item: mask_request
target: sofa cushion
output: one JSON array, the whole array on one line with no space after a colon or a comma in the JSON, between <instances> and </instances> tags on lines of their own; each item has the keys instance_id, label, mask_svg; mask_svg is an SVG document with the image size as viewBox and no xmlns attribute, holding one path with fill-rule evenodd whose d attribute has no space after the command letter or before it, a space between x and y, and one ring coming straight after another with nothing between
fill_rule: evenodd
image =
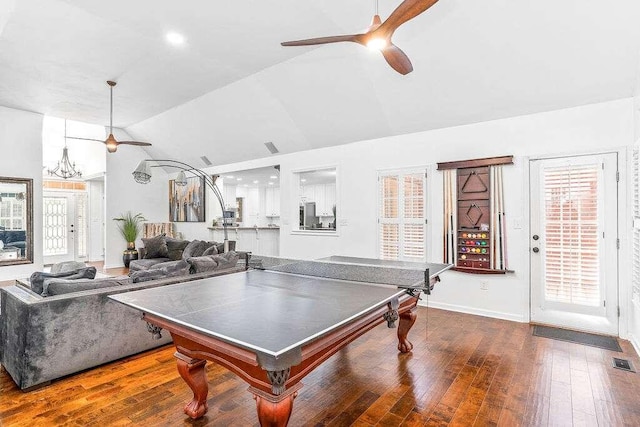
<instances>
[{"instance_id":1,"label":"sofa cushion","mask_svg":"<svg viewBox=\"0 0 640 427\"><path fill-rule=\"evenodd\" d=\"M183 260L163 263L162 265L146 270L136 271L129 274L134 284L135 283L158 279L169 277L181 276L189 274L190 264Z\"/></svg>"},{"instance_id":2,"label":"sofa cushion","mask_svg":"<svg viewBox=\"0 0 640 427\"><path fill-rule=\"evenodd\" d=\"M230 268L236 266L240 257L238 253L234 251L230 251L219 255L215 255L211 257L218 263L218 269L225 269Z\"/></svg>"},{"instance_id":3,"label":"sofa cushion","mask_svg":"<svg viewBox=\"0 0 640 427\"><path fill-rule=\"evenodd\" d=\"M172 261L168 258L155 258L151 259L145 259L133 260L130 262L129 271L132 272L137 271L146 270L156 265L170 261Z\"/></svg>"},{"instance_id":4,"label":"sofa cushion","mask_svg":"<svg viewBox=\"0 0 640 427\"><path fill-rule=\"evenodd\" d=\"M233 251L231 251L224 254L196 257L192 257L187 260L191 266L191 273L199 273L216 270L221 270L234 267L236 266L239 259L239 254Z\"/></svg>"},{"instance_id":5,"label":"sofa cushion","mask_svg":"<svg viewBox=\"0 0 640 427\"><path fill-rule=\"evenodd\" d=\"M186 240L175 239L170 237L166 237L165 239L168 251L167 257L172 260L181 260L183 252L186 247L190 242Z\"/></svg>"},{"instance_id":6,"label":"sofa cushion","mask_svg":"<svg viewBox=\"0 0 640 427\"><path fill-rule=\"evenodd\" d=\"M182 257L183 260L186 260L191 257L196 257L201 256L207 249L214 244L209 242L198 240L193 240L186 246L183 252Z\"/></svg>"},{"instance_id":7,"label":"sofa cushion","mask_svg":"<svg viewBox=\"0 0 640 427\"><path fill-rule=\"evenodd\" d=\"M213 271L217 269L218 265L217 261L211 256L202 256L198 257L192 257L187 260L190 265L190 273L200 273L204 272Z\"/></svg>"},{"instance_id":8,"label":"sofa cushion","mask_svg":"<svg viewBox=\"0 0 640 427\"><path fill-rule=\"evenodd\" d=\"M145 259L156 258L168 258L168 249L164 233L162 234L151 238L142 238L143 243L145 248Z\"/></svg>"},{"instance_id":9,"label":"sofa cushion","mask_svg":"<svg viewBox=\"0 0 640 427\"><path fill-rule=\"evenodd\" d=\"M203 252L202 255L203 256L215 255L219 253L218 249L217 244L214 243Z\"/></svg>"},{"instance_id":10,"label":"sofa cushion","mask_svg":"<svg viewBox=\"0 0 640 427\"><path fill-rule=\"evenodd\" d=\"M54 278L45 279L44 284L44 292L49 296L60 295L69 293L103 288L116 286L120 286L131 283L129 276L120 276L122 277L117 277L89 280L74 280Z\"/></svg>"},{"instance_id":11,"label":"sofa cushion","mask_svg":"<svg viewBox=\"0 0 640 427\"><path fill-rule=\"evenodd\" d=\"M50 278L80 279L91 279L95 278L96 272L96 268L92 266L86 267L76 270L56 273L38 272L34 272L30 277L31 290L39 294L43 294L44 290L44 280Z\"/></svg>"}]
</instances>

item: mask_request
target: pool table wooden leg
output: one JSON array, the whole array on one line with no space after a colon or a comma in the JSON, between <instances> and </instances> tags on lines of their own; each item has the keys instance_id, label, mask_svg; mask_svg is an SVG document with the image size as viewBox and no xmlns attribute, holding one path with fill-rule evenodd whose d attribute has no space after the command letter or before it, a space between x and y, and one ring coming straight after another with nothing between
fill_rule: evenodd
<instances>
[{"instance_id":1,"label":"pool table wooden leg","mask_svg":"<svg viewBox=\"0 0 640 427\"><path fill-rule=\"evenodd\" d=\"M183 379L193 392L193 398L185 407L183 412L193 419L201 418L207 412L208 408L207 402L208 386L205 369L206 360L192 358L177 352L173 355L177 360L178 371Z\"/></svg>"},{"instance_id":2,"label":"pool table wooden leg","mask_svg":"<svg viewBox=\"0 0 640 427\"><path fill-rule=\"evenodd\" d=\"M283 427L287 426L289 420L292 412L294 399L297 395L298 391L303 385L298 383L285 391L283 394L277 396L263 391L253 387L249 387L249 391L253 394L256 401L259 422L261 427Z\"/></svg>"},{"instance_id":3,"label":"pool table wooden leg","mask_svg":"<svg viewBox=\"0 0 640 427\"><path fill-rule=\"evenodd\" d=\"M408 333L411 328L416 321L417 315L414 308L401 314L400 313L400 317L399 324L397 333L399 342L398 346L398 350L403 353L408 353L413 349L413 345L407 338Z\"/></svg>"}]
</instances>

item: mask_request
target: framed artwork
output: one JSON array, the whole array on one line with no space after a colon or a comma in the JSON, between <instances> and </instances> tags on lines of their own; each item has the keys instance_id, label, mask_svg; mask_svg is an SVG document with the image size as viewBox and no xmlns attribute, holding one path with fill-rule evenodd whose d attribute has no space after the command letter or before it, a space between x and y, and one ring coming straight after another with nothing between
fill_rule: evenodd
<instances>
[{"instance_id":1,"label":"framed artwork","mask_svg":"<svg viewBox=\"0 0 640 427\"><path fill-rule=\"evenodd\" d=\"M205 183L203 177L191 177L187 179L187 185L181 186L175 185L175 180L169 180L169 219L173 222L205 222Z\"/></svg>"}]
</instances>

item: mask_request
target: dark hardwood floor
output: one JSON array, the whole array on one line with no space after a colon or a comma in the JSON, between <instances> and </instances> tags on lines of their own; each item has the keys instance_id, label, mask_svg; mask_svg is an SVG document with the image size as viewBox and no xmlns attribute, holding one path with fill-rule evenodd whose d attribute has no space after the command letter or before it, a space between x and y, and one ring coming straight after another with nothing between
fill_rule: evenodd
<instances>
[{"instance_id":1,"label":"dark hardwood floor","mask_svg":"<svg viewBox=\"0 0 640 427\"><path fill-rule=\"evenodd\" d=\"M640 361L628 341L620 341L624 352L620 353L532 336L530 325L419 307L417 321L409 335L415 346L411 354L401 355L397 353L395 331L380 325L336 354L303 380L304 385L295 401L290 425L327 426L423 426L519 426L575 425L598 426L640 425L640 375L612 368L612 356L627 358L640 369ZM208 362L209 412L202 420L192 421L182 413L182 407L192 396L177 371L172 347L164 347L59 380L46 387L27 393L19 391L6 372L0 370L0 426L109 426L130 425L153 426L236 426L257 425L255 404L244 383L233 374L213 363Z\"/></svg>"}]
</instances>

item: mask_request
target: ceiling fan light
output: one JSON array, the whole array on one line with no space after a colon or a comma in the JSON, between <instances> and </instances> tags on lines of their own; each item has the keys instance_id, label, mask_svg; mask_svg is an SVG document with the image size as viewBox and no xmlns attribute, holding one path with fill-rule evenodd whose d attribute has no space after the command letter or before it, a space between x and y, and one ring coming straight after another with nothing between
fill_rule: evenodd
<instances>
[{"instance_id":1,"label":"ceiling fan light","mask_svg":"<svg viewBox=\"0 0 640 427\"><path fill-rule=\"evenodd\" d=\"M143 160L139 163L137 167L132 174L135 181L141 184L146 184L150 182L152 176L150 167L147 162Z\"/></svg>"},{"instance_id":2,"label":"ceiling fan light","mask_svg":"<svg viewBox=\"0 0 640 427\"><path fill-rule=\"evenodd\" d=\"M114 137L113 134L110 134L105 142L107 149L108 153L114 153L117 151L118 143Z\"/></svg>"},{"instance_id":3,"label":"ceiling fan light","mask_svg":"<svg viewBox=\"0 0 640 427\"><path fill-rule=\"evenodd\" d=\"M389 45L388 44L387 40L380 38L371 38L367 43L367 47L371 50L376 51L380 51L387 47Z\"/></svg>"}]
</instances>

